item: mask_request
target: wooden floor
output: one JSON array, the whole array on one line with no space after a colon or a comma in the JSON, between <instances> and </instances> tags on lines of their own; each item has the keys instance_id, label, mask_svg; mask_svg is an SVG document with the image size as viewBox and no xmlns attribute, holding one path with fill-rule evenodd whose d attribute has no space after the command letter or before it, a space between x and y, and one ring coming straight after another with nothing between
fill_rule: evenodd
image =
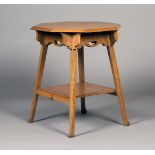
<instances>
[{"instance_id":1,"label":"wooden floor","mask_svg":"<svg viewBox=\"0 0 155 155\"><path fill-rule=\"evenodd\" d=\"M96 84L88 83L77 83L76 86L76 97L93 96L93 95L108 94L117 92L115 90L115 89L102 86ZM65 84L65 85L54 86L50 87L40 88L38 91L39 94L42 94L42 96L46 96L50 97L51 96L52 98L52 95L57 95L62 97L69 98L69 84Z\"/></svg>"}]
</instances>

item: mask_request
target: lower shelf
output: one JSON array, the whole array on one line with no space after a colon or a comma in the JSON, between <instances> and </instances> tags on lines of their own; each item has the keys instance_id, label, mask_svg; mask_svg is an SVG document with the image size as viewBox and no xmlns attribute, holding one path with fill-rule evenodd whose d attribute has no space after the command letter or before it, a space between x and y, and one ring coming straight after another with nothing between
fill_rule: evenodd
<instances>
[{"instance_id":1,"label":"lower shelf","mask_svg":"<svg viewBox=\"0 0 155 155\"><path fill-rule=\"evenodd\" d=\"M116 90L114 88L110 88L102 86L96 84L88 83L84 82L86 83L77 83L76 86L76 96L77 98L80 97L90 96L104 94L116 94ZM63 85L48 87L38 89L37 94L43 96L45 96L49 98L53 98L57 100L57 99L64 102L66 101L67 103L69 100L69 84L65 84L67 85Z\"/></svg>"}]
</instances>

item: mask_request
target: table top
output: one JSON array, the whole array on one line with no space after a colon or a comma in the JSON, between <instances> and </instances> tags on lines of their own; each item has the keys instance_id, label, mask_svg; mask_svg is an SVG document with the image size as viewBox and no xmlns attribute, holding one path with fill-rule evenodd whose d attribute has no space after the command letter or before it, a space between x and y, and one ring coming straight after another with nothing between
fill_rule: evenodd
<instances>
[{"instance_id":1,"label":"table top","mask_svg":"<svg viewBox=\"0 0 155 155\"><path fill-rule=\"evenodd\" d=\"M103 22L55 22L51 23L43 23L36 25L31 28L32 30L48 32L61 32L78 33L85 33L98 32L113 31L117 31L120 27L120 25L119 24Z\"/></svg>"}]
</instances>

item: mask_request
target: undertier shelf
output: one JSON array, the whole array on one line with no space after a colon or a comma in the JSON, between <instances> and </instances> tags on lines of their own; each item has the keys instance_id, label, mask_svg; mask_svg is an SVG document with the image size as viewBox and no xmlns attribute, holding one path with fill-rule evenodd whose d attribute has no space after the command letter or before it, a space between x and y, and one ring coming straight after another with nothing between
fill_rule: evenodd
<instances>
[{"instance_id":1,"label":"undertier shelf","mask_svg":"<svg viewBox=\"0 0 155 155\"><path fill-rule=\"evenodd\" d=\"M86 82L84 83L77 83L76 86L76 97L78 98L80 97L91 96L103 94L107 94L116 95L116 90L113 88L106 87L91 83L86 83ZM37 90L37 94L43 96L47 96L45 97L51 98L64 102L69 102L69 84L65 84L65 85L52 86L50 87L40 88Z\"/></svg>"}]
</instances>

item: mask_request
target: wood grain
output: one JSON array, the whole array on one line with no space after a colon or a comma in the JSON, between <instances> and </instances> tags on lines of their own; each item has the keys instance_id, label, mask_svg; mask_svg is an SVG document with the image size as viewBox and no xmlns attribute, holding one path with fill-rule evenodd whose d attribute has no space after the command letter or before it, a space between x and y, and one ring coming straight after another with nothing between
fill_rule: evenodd
<instances>
[{"instance_id":1,"label":"wood grain","mask_svg":"<svg viewBox=\"0 0 155 155\"><path fill-rule=\"evenodd\" d=\"M46 57L48 46L41 45L40 56L39 60L37 73L35 83L33 94L32 99L32 104L29 120L28 120L31 124L34 120L35 114L37 105L38 97L37 91L39 87L40 89L42 78L43 72L45 63Z\"/></svg>"},{"instance_id":2,"label":"wood grain","mask_svg":"<svg viewBox=\"0 0 155 155\"><path fill-rule=\"evenodd\" d=\"M112 72L115 85L116 90L119 103L120 107L121 113L123 124L123 125L128 126L129 124L126 113L126 109L123 96L121 85L119 74L117 63L115 54L114 50L114 46L110 44L110 39L109 41L109 46L107 46L108 53L109 59L111 66L111 68Z\"/></svg>"},{"instance_id":3,"label":"wood grain","mask_svg":"<svg viewBox=\"0 0 155 155\"><path fill-rule=\"evenodd\" d=\"M76 98L79 98L87 96L91 96L104 94L108 94L116 92L116 90L112 88L107 87L98 85L96 84L90 83L84 82L86 83L77 83L76 86ZM49 97L50 95L50 98L53 98L53 95L58 95L62 97L69 98L70 93L69 95L70 85L68 84L64 84L66 85L53 86L49 87L41 88L38 90L44 93L48 93L47 94L43 95Z\"/></svg>"},{"instance_id":4,"label":"wood grain","mask_svg":"<svg viewBox=\"0 0 155 155\"><path fill-rule=\"evenodd\" d=\"M75 134L75 116L76 98L81 98L81 112L85 111L86 114L85 101L85 96L91 96L105 94L117 95L120 107L122 119L124 125L130 125L127 118L126 111L119 75L115 54L114 49L114 44L118 39L118 30L121 26L118 24L102 22L56 22L54 23L43 23L33 26L31 29L36 31L36 39L40 42L41 46L40 56L39 61L37 74L35 84L32 100L32 107L29 119L29 122L33 122L35 114L37 104L38 96L44 96L68 104L69 108L69 131L68 136L72 138ZM85 82L84 63L84 46L93 47L97 46L97 45L101 44L107 47L110 62L114 81L115 85L115 88L111 88L91 83ZM69 84L47 87L41 87L42 76L47 52L47 47L51 44L57 46L65 46L69 48L70 52L70 79ZM79 83L76 83L77 65L77 53L78 55L79 81Z\"/></svg>"},{"instance_id":5,"label":"wood grain","mask_svg":"<svg viewBox=\"0 0 155 155\"><path fill-rule=\"evenodd\" d=\"M65 32L76 33L74 32L78 33L82 32L83 33L98 32L113 31L117 31L120 27L120 25L119 24L103 22L54 22L56 23L52 22L54 23L43 23L36 25L31 28L32 30L48 32Z\"/></svg>"},{"instance_id":6,"label":"wood grain","mask_svg":"<svg viewBox=\"0 0 155 155\"><path fill-rule=\"evenodd\" d=\"M76 96L76 81L77 65L77 51L72 49L70 51L70 78L69 93L69 97L70 101L69 106L69 132L68 136L71 137L73 137L75 134L75 106L76 102L75 104Z\"/></svg>"}]
</instances>

